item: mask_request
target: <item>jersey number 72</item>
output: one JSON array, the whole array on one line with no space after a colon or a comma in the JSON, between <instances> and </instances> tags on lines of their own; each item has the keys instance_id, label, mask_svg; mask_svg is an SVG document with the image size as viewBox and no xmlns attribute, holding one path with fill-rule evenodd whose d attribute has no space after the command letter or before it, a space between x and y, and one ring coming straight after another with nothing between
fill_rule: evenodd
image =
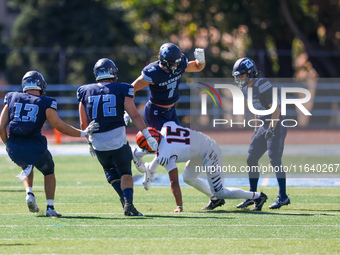
<instances>
[{"instance_id":1,"label":"jersey number 72","mask_svg":"<svg viewBox=\"0 0 340 255\"><path fill-rule=\"evenodd\" d=\"M93 102L92 115L92 119L93 119L97 118L99 105L101 97L102 97L103 106L102 104L103 112L103 116L105 117L112 116L116 116L116 96L113 94L110 94L106 95L101 95L91 96L88 98L88 102L91 103Z\"/></svg>"}]
</instances>

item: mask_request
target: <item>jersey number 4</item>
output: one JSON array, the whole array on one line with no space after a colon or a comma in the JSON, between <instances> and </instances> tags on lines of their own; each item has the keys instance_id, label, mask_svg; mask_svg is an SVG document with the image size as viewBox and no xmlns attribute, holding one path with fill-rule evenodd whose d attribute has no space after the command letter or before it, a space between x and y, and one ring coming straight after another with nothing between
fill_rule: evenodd
<instances>
[{"instance_id":1,"label":"jersey number 4","mask_svg":"<svg viewBox=\"0 0 340 255\"><path fill-rule=\"evenodd\" d=\"M102 95L90 96L88 99L89 103L93 103L92 115L92 119L98 118L97 117L98 108L100 101L101 97L102 97L103 107L102 105L103 111L103 116L105 117L112 116L116 116L116 96L112 94L108 94L110 95Z\"/></svg>"}]
</instances>

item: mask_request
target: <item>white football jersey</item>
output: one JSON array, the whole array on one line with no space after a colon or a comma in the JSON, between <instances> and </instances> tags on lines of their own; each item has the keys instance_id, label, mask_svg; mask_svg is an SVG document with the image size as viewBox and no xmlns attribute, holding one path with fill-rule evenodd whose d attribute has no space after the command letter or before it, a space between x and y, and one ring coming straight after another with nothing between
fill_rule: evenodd
<instances>
[{"instance_id":1,"label":"white football jersey","mask_svg":"<svg viewBox=\"0 0 340 255\"><path fill-rule=\"evenodd\" d=\"M175 122L171 121L164 124L161 130L162 138L158 148L158 158L168 158L175 157L177 162L185 162L191 159L196 158L204 158L211 148L214 142L211 138L200 132L189 129L178 125Z\"/></svg>"}]
</instances>

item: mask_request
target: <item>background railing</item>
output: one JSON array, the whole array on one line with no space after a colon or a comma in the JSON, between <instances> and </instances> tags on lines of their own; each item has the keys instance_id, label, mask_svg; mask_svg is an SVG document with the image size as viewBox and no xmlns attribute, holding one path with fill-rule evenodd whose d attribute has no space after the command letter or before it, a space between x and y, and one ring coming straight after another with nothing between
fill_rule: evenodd
<instances>
[{"instance_id":1,"label":"background railing","mask_svg":"<svg viewBox=\"0 0 340 255\"><path fill-rule=\"evenodd\" d=\"M311 87L305 86L312 93L312 99L306 107L313 115L304 119L300 119L298 128L336 129L340 127L340 83L333 79L321 79ZM59 84L49 84L47 88L47 95L55 98L58 103L58 115L67 122L76 126L79 126L78 102L76 96L76 90L81 85ZM190 116L197 116L201 114L200 105L201 98L190 96L190 90L193 86L188 83L182 83L179 88L181 96L177 106L177 114L182 124L186 124L190 123ZM222 99L223 105L227 105L222 110L213 105L213 101L208 101L208 118L226 118L227 115L232 117L232 98L222 93L217 89ZM136 93L135 102L139 111L143 117L144 104L149 100L149 89L145 88ZM10 91L22 91L21 86L17 85L0 85L0 109L2 109L4 102L4 95ZM301 114L292 106L288 104L287 111L287 118L298 119ZM301 83L286 82L278 81L271 81L278 87L292 87L296 86L301 87ZM254 117L252 115L245 106L246 112L246 118L250 119ZM190 104L196 103L198 107L190 109ZM290 98L298 96L296 95L290 95Z\"/></svg>"}]
</instances>

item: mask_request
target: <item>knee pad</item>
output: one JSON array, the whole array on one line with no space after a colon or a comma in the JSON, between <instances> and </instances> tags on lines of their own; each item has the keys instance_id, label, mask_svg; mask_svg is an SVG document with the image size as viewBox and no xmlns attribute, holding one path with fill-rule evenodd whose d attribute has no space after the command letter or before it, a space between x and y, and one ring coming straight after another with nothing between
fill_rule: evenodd
<instances>
[{"instance_id":1,"label":"knee pad","mask_svg":"<svg viewBox=\"0 0 340 255\"><path fill-rule=\"evenodd\" d=\"M40 160L33 165L45 176L49 175L54 173L54 169L55 165L53 159L52 160L52 156L47 149L44 153L44 154Z\"/></svg>"},{"instance_id":2,"label":"knee pad","mask_svg":"<svg viewBox=\"0 0 340 255\"><path fill-rule=\"evenodd\" d=\"M110 185L114 181L122 179L121 178L121 176L117 169L118 168L113 168L109 169L104 169L104 170L106 177L107 180Z\"/></svg>"}]
</instances>

